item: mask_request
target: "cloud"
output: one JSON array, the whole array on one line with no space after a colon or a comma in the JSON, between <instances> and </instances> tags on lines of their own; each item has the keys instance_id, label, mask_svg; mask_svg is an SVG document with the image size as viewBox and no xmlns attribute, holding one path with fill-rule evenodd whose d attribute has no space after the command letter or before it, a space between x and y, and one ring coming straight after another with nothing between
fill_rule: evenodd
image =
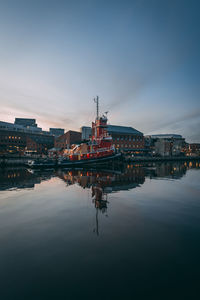
<instances>
[{"instance_id":1,"label":"cloud","mask_svg":"<svg viewBox=\"0 0 200 300\"><path fill-rule=\"evenodd\" d=\"M149 129L148 134L165 133L175 133L182 134L184 138L185 137L187 141L191 142L193 141L200 142L200 109L197 109L178 117L170 118L166 121L155 121L154 124L149 124Z\"/></svg>"}]
</instances>

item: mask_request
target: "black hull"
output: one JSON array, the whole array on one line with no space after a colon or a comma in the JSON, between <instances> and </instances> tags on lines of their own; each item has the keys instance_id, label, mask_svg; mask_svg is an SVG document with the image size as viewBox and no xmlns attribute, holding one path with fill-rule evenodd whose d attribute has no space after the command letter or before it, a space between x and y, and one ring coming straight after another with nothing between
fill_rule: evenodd
<instances>
[{"instance_id":1,"label":"black hull","mask_svg":"<svg viewBox=\"0 0 200 300\"><path fill-rule=\"evenodd\" d=\"M40 169L45 168L45 169L49 168L66 168L83 166L94 165L99 164L97 165L104 164L117 160L121 158L121 153L117 153L119 154L111 155L113 156L102 157L94 159L81 160L77 161L66 161L55 163L47 163L47 164L40 162L42 163L37 163L36 161L33 165L29 165L30 168L36 168Z\"/></svg>"}]
</instances>

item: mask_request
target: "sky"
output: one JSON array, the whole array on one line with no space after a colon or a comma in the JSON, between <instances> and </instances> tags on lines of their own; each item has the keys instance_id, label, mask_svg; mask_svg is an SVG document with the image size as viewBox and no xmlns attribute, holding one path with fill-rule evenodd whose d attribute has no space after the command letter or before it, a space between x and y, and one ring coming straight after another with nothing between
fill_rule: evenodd
<instances>
[{"instance_id":1,"label":"sky","mask_svg":"<svg viewBox=\"0 0 200 300\"><path fill-rule=\"evenodd\" d=\"M141 131L145 134L170 133L182 134L188 142L200 142L200 2L192 0L185 1L169 0L136 0L129 1L63 0L0 0L0 121L13 122L15 117L36 118L39 126L46 130L50 127L60 127L69 130L78 130L82 126L89 126L95 117L95 106L93 99L97 94L100 99L100 109L101 113L108 111L109 124L131 126Z\"/></svg>"}]
</instances>

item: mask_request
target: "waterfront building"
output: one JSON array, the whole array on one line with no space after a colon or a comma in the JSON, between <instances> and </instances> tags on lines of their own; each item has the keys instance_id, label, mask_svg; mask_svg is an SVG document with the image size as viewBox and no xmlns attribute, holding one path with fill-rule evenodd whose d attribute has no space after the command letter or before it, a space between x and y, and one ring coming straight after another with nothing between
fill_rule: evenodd
<instances>
[{"instance_id":1,"label":"waterfront building","mask_svg":"<svg viewBox=\"0 0 200 300\"><path fill-rule=\"evenodd\" d=\"M147 152L144 145L144 138L143 133L137 130L132 127L123 126L115 125L107 125L107 130L110 136L112 137L113 143L116 149L123 152L131 154L139 155L143 155ZM88 140L92 133L92 128L90 127L82 126L81 129L82 136L82 140Z\"/></svg>"},{"instance_id":2,"label":"waterfront building","mask_svg":"<svg viewBox=\"0 0 200 300\"><path fill-rule=\"evenodd\" d=\"M112 125L108 125L107 129L109 134L111 135L113 140L113 144L115 145L115 148L123 152L138 155L144 154L146 152L144 144L144 138L143 133L137 130L132 127L122 126Z\"/></svg>"},{"instance_id":3,"label":"waterfront building","mask_svg":"<svg viewBox=\"0 0 200 300\"><path fill-rule=\"evenodd\" d=\"M55 139L55 143L54 144L55 148L62 149L66 149L70 148L72 144L77 144L81 143L81 133L76 131L69 130L69 131Z\"/></svg>"},{"instance_id":4,"label":"waterfront building","mask_svg":"<svg viewBox=\"0 0 200 300\"><path fill-rule=\"evenodd\" d=\"M151 150L153 155L160 156L177 156L184 155L185 144L185 140L181 135L175 134L156 134L158 135L153 135L145 137L146 143Z\"/></svg>"},{"instance_id":5,"label":"waterfront building","mask_svg":"<svg viewBox=\"0 0 200 300\"><path fill-rule=\"evenodd\" d=\"M82 126L80 129L81 134L81 138L84 142L84 140L89 140L91 136L92 132L92 128L88 126Z\"/></svg>"},{"instance_id":6,"label":"waterfront building","mask_svg":"<svg viewBox=\"0 0 200 300\"><path fill-rule=\"evenodd\" d=\"M20 119L16 118L14 123L12 123L0 121L0 154L13 153L22 153L26 150L27 142L27 138L34 139L34 137L37 137L44 141L44 145L46 145L46 140L49 139L49 145L50 143L52 148L54 144L54 136L50 135L50 133L42 130L41 128L37 127L37 124L35 123L35 119ZM47 147L46 146L42 148L43 150ZM24 125L21 124L23 123Z\"/></svg>"},{"instance_id":7,"label":"waterfront building","mask_svg":"<svg viewBox=\"0 0 200 300\"><path fill-rule=\"evenodd\" d=\"M21 125L25 127L37 127L36 120L37 119L22 118L15 118L15 123L13 124L17 125Z\"/></svg>"},{"instance_id":8,"label":"waterfront building","mask_svg":"<svg viewBox=\"0 0 200 300\"><path fill-rule=\"evenodd\" d=\"M50 134L55 135L53 136L58 137L64 134L64 129L60 128L50 128L49 130Z\"/></svg>"},{"instance_id":9,"label":"waterfront building","mask_svg":"<svg viewBox=\"0 0 200 300\"><path fill-rule=\"evenodd\" d=\"M200 143L190 143L188 146L188 155L191 156L200 156Z\"/></svg>"},{"instance_id":10,"label":"waterfront building","mask_svg":"<svg viewBox=\"0 0 200 300\"><path fill-rule=\"evenodd\" d=\"M13 153L21 153L25 150L26 144L26 133L21 131L16 131L8 129L7 130L3 129L0 129L0 154Z\"/></svg>"},{"instance_id":11,"label":"waterfront building","mask_svg":"<svg viewBox=\"0 0 200 300\"><path fill-rule=\"evenodd\" d=\"M47 155L48 154L48 150L52 148L54 145L54 137L50 135L34 135L30 136L27 136L26 145L26 151L29 152L39 154L43 154Z\"/></svg>"},{"instance_id":12,"label":"waterfront building","mask_svg":"<svg viewBox=\"0 0 200 300\"><path fill-rule=\"evenodd\" d=\"M12 123L0 121L0 130L10 130L18 132L36 133L42 133L42 129L36 126L27 126L27 127L23 125Z\"/></svg>"}]
</instances>

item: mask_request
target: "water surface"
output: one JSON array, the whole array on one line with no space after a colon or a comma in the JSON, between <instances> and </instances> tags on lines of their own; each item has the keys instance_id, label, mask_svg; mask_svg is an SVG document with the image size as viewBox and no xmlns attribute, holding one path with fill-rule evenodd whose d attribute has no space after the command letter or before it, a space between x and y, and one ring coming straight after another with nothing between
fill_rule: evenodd
<instances>
[{"instance_id":1,"label":"water surface","mask_svg":"<svg viewBox=\"0 0 200 300\"><path fill-rule=\"evenodd\" d=\"M5 169L0 171L0 291L2 300L31 299L144 299L198 299L200 272L200 162L172 162L174 163L125 165L122 169L86 170L33 171L24 169Z\"/></svg>"}]
</instances>

